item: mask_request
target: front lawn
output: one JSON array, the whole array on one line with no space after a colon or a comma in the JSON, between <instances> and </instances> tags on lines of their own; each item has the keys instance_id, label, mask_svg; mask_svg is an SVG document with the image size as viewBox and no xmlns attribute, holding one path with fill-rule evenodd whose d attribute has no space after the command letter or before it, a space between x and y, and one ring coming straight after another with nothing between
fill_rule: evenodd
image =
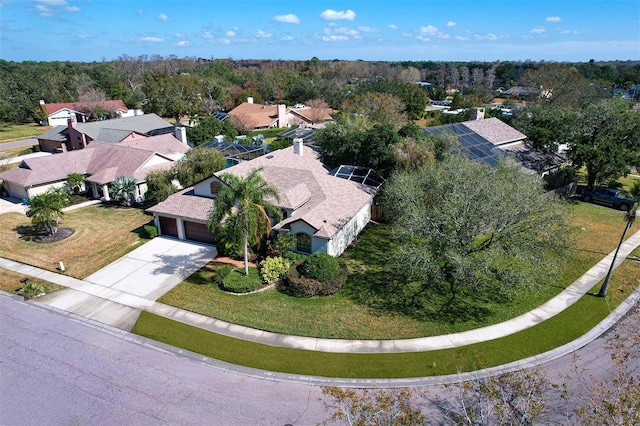
<instances>
[{"instance_id":1,"label":"front lawn","mask_svg":"<svg viewBox=\"0 0 640 426\"><path fill-rule=\"evenodd\" d=\"M578 203L573 206L571 222L574 229L574 240L566 242L572 247L560 278L554 285L545 286L537 291L523 293L513 302L486 304L481 307L489 313L474 320L454 322L405 314L400 310L384 309L384 302L394 295L383 292L388 279L385 270L385 262L391 242L387 228L383 226L371 226L344 256L349 266L350 276L343 290L334 296L303 299L287 296L274 289L240 297L227 294L211 283L212 265L206 266L161 298L161 302L230 322L255 328L290 334L330 338L371 339L409 338L444 334L466 330L504 321L526 312L543 303L568 286L594 264L616 247L625 224L621 212L592 204ZM627 260L615 271L611 285L611 306L616 305L637 286L636 278L640 275L640 264ZM640 229L640 223L636 223L628 235Z\"/></svg>"},{"instance_id":2,"label":"front lawn","mask_svg":"<svg viewBox=\"0 0 640 426\"><path fill-rule=\"evenodd\" d=\"M48 126L40 126L34 123L24 124L20 124L0 122L0 143L8 142L32 138L38 135L44 134L53 127Z\"/></svg>"},{"instance_id":3,"label":"front lawn","mask_svg":"<svg viewBox=\"0 0 640 426\"><path fill-rule=\"evenodd\" d=\"M38 243L25 239L21 234L26 234L31 226L30 219L19 213L9 213L0 215L0 256L55 272L60 261L64 262L67 275L82 279L112 262L132 250L146 240L143 226L152 219L140 209L112 207L100 205L93 205L65 213L61 220L60 227L73 229L74 233L68 238L54 243Z\"/></svg>"}]
</instances>

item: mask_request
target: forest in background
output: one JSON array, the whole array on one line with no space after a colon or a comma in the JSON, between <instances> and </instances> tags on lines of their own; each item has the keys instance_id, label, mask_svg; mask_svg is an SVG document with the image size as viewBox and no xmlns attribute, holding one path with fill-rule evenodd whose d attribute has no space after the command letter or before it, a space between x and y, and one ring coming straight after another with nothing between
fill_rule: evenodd
<instances>
[{"instance_id":1,"label":"forest in background","mask_svg":"<svg viewBox=\"0 0 640 426\"><path fill-rule=\"evenodd\" d=\"M92 101L121 98L129 108L141 108L148 113L155 113L163 117L198 116L229 110L253 96L255 103L284 103L291 105L313 99L324 99L332 108L339 108L342 102L364 92L385 92L397 95L405 101L409 115L414 117L421 112L420 105L411 105L412 89L407 86L419 81L431 83L427 93L430 99L440 100L453 91L462 95L460 107L477 106L491 101L499 88L507 89L514 86L554 87L554 103L563 106L578 106L593 99L610 96L614 88L629 89L640 84L640 61L568 63L523 61L469 62L447 62L419 61L405 62L327 61L314 58L304 61L212 59L165 57L156 55L133 57L123 55L116 60L90 63L66 62L12 62L0 60L0 121L22 123L37 121L43 118L38 106L41 99L48 103Z\"/></svg>"}]
</instances>

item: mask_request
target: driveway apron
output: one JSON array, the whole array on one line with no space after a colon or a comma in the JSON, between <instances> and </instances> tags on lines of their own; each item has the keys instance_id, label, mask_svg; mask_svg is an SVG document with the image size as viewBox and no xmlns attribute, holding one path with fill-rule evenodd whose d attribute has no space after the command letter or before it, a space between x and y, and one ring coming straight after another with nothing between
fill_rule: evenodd
<instances>
[{"instance_id":1,"label":"driveway apron","mask_svg":"<svg viewBox=\"0 0 640 426\"><path fill-rule=\"evenodd\" d=\"M154 301L218 255L214 246L161 237L157 237L91 275L83 280L88 286L86 290L70 288L38 298L39 302L80 315L129 331L137 319L140 310L117 302L129 298Z\"/></svg>"}]
</instances>

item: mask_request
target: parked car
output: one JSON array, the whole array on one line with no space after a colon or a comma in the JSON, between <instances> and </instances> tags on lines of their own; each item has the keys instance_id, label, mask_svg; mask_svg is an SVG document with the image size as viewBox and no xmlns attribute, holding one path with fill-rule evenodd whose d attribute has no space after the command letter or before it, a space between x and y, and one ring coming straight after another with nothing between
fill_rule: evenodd
<instances>
[{"instance_id":1,"label":"parked car","mask_svg":"<svg viewBox=\"0 0 640 426\"><path fill-rule=\"evenodd\" d=\"M625 197L620 190L611 188L604 188L593 190L587 188L582 191L582 199L586 202L592 202L602 204L625 211L627 211L632 207L635 202L633 199Z\"/></svg>"}]
</instances>

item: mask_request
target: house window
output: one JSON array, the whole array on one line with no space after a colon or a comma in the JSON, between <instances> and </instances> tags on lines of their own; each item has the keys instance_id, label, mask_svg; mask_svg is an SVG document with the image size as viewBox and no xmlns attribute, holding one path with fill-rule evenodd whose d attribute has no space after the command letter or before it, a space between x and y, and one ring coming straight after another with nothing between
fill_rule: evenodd
<instances>
[{"instance_id":1,"label":"house window","mask_svg":"<svg viewBox=\"0 0 640 426\"><path fill-rule=\"evenodd\" d=\"M311 236L307 234L303 233L298 233L296 236L296 251L298 252L307 253L311 253Z\"/></svg>"},{"instance_id":2,"label":"house window","mask_svg":"<svg viewBox=\"0 0 640 426\"><path fill-rule=\"evenodd\" d=\"M212 181L210 185L210 190L212 195L216 195L222 187L221 183L217 181Z\"/></svg>"}]
</instances>

